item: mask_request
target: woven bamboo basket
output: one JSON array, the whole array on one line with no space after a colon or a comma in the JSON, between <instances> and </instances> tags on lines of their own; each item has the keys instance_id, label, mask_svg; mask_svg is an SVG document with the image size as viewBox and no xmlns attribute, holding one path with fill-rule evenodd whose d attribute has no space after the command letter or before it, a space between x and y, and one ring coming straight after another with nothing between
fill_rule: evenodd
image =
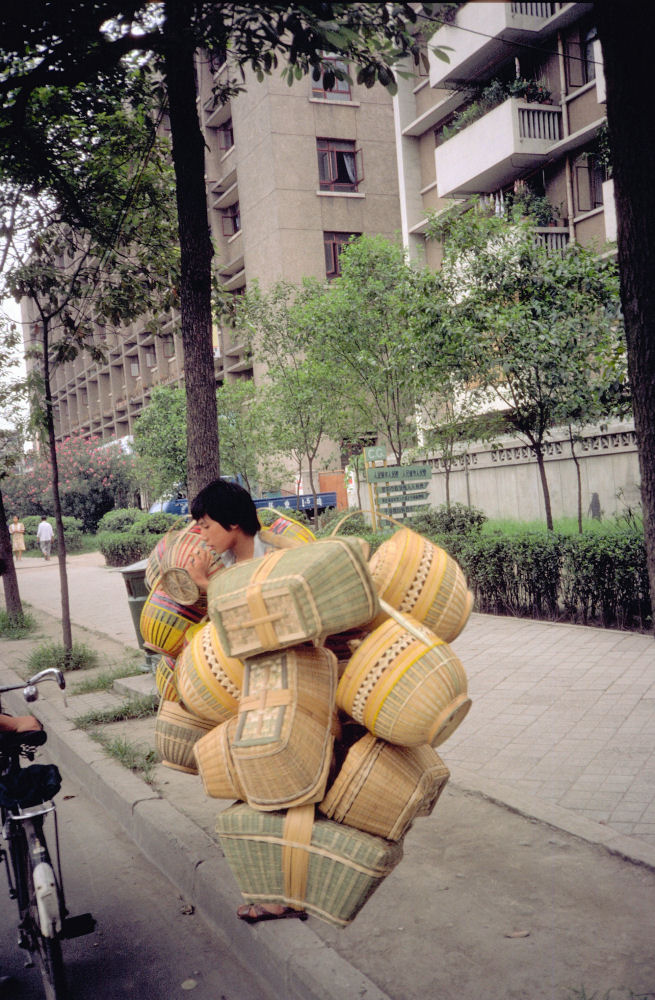
<instances>
[{"instance_id":1,"label":"woven bamboo basket","mask_svg":"<svg viewBox=\"0 0 655 1000\"><path fill-rule=\"evenodd\" d=\"M300 543L304 544L316 541L316 536L307 526L286 515L279 515L265 530L272 535L281 536L292 539ZM263 508L266 510L275 510L275 508Z\"/></svg>"},{"instance_id":2,"label":"woven bamboo basket","mask_svg":"<svg viewBox=\"0 0 655 1000\"><path fill-rule=\"evenodd\" d=\"M188 773L196 774L198 770L193 753L194 744L213 727L214 723L201 720L191 714L179 703L161 700L155 722L154 740L156 749L162 757L162 762L167 766Z\"/></svg>"},{"instance_id":3,"label":"woven bamboo basket","mask_svg":"<svg viewBox=\"0 0 655 1000\"><path fill-rule=\"evenodd\" d=\"M160 577L161 564L161 560L168 544L179 534L179 531L169 530L157 543L151 551L146 564L145 575L145 582L149 590L154 589Z\"/></svg>"},{"instance_id":4,"label":"woven bamboo basket","mask_svg":"<svg viewBox=\"0 0 655 1000\"><path fill-rule=\"evenodd\" d=\"M167 701L179 702L180 700L175 678L175 659L166 655L162 655L155 669L155 684L161 699Z\"/></svg>"},{"instance_id":5,"label":"woven bamboo basket","mask_svg":"<svg viewBox=\"0 0 655 1000\"><path fill-rule=\"evenodd\" d=\"M261 558L239 563L210 580L208 592L209 615L217 630L222 644L229 655L244 658L310 641L320 645L324 636L359 626L371 620L379 611L378 600L361 544L358 539L328 539L294 548L275 551Z\"/></svg>"},{"instance_id":6,"label":"woven bamboo basket","mask_svg":"<svg viewBox=\"0 0 655 1000\"><path fill-rule=\"evenodd\" d=\"M318 808L321 813L334 820L389 840L401 840L416 816L425 816L431 813L450 775L449 770L431 746L405 747L395 746L367 732L348 752L341 770Z\"/></svg>"},{"instance_id":7,"label":"woven bamboo basket","mask_svg":"<svg viewBox=\"0 0 655 1000\"><path fill-rule=\"evenodd\" d=\"M240 785L233 758L231 747L238 719L233 718L216 726L194 744L194 757L206 795L213 798L226 799L245 800L245 791Z\"/></svg>"},{"instance_id":8,"label":"woven bamboo basket","mask_svg":"<svg viewBox=\"0 0 655 1000\"><path fill-rule=\"evenodd\" d=\"M352 656L338 685L337 702L340 709L365 726L374 735L400 746L441 745L464 719L471 705L467 692L467 678L462 664L445 642L408 616L398 614L391 609L398 619L390 618L367 637Z\"/></svg>"},{"instance_id":9,"label":"woven bamboo basket","mask_svg":"<svg viewBox=\"0 0 655 1000\"><path fill-rule=\"evenodd\" d=\"M245 901L251 903L277 903L306 912L332 925L343 927L351 922L384 879L402 859L402 843L385 840L326 819L315 819L313 805L303 806L283 812L263 813L241 803L229 807L218 816L216 829L223 851Z\"/></svg>"},{"instance_id":10,"label":"woven bamboo basket","mask_svg":"<svg viewBox=\"0 0 655 1000\"><path fill-rule=\"evenodd\" d=\"M259 656L246 661L243 689L238 712L238 723L232 745L234 765L248 805L261 810L274 810L319 801L323 798L328 778L334 739L335 698L337 679L336 658L325 649L306 645Z\"/></svg>"},{"instance_id":11,"label":"woven bamboo basket","mask_svg":"<svg viewBox=\"0 0 655 1000\"><path fill-rule=\"evenodd\" d=\"M194 714L215 724L221 723L236 715L243 682L244 667L242 661L226 656L212 622L207 622L197 631L178 657L176 671L177 688L181 699L186 708Z\"/></svg>"},{"instance_id":12,"label":"woven bamboo basket","mask_svg":"<svg viewBox=\"0 0 655 1000\"><path fill-rule=\"evenodd\" d=\"M208 553L210 557L207 573L210 578L225 568L219 554L206 543L201 536L199 527L194 522L169 541L162 554L160 561L160 585L174 600L183 605L192 605L197 603L201 597L201 591L188 572L190 561L200 554Z\"/></svg>"},{"instance_id":13,"label":"woven bamboo basket","mask_svg":"<svg viewBox=\"0 0 655 1000\"><path fill-rule=\"evenodd\" d=\"M186 630L202 621L207 611L206 601L202 600L195 605L184 606L176 602L164 591L157 586L151 591L142 608L140 619L140 631L147 648L176 658L184 645Z\"/></svg>"},{"instance_id":14,"label":"woven bamboo basket","mask_svg":"<svg viewBox=\"0 0 655 1000\"><path fill-rule=\"evenodd\" d=\"M423 623L434 633L448 642L452 642L465 626L473 607L473 599L459 565L444 550L409 528L402 528L381 545L370 559L369 566L379 596L397 610ZM383 613L375 622L379 624L385 619Z\"/></svg>"}]
</instances>

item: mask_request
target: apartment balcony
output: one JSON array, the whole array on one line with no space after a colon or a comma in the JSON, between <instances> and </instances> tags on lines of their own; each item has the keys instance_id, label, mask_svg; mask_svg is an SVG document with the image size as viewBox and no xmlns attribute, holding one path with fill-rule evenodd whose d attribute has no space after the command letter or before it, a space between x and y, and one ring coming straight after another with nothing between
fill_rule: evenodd
<instances>
[{"instance_id":1,"label":"apartment balcony","mask_svg":"<svg viewBox=\"0 0 655 1000\"><path fill-rule=\"evenodd\" d=\"M592 3L467 3L457 11L454 22L443 26L431 37L430 46L447 46L448 64L429 52L430 70L430 87L435 88L446 88L460 83L473 81L482 76L488 76L490 67L504 61L513 54L512 47L518 44L533 45L577 19L593 7Z\"/></svg>"},{"instance_id":2,"label":"apartment balcony","mask_svg":"<svg viewBox=\"0 0 655 1000\"><path fill-rule=\"evenodd\" d=\"M526 102L517 98L509 99L446 141L435 150L435 159L438 196L443 197L463 196L467 194L492 191L503 187L528 170L537 168L545 162L552 147L562 138L562 113L560 107Z\"/></svg>"},{"instance_id":3,"label":"apartment balcony","mask_svg":"<svg viewBox=\"0 0 655 1000\"><path fill-rule=\"evenodd\" d=\"M538 242L546 246L550 252L563 252L569 244L569 231L568 227L535 227L535 235Z\"/></svg>"}]
</instances>

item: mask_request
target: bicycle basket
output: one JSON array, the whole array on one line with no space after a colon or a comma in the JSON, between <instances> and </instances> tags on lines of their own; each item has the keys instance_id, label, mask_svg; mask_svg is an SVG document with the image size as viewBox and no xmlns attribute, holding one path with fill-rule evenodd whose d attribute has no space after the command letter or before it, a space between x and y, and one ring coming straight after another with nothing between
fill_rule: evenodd
<instances>
[{"instance_id":1,"label":"bicycle basket","mask_svg":"<svg viewBox=\"0 0 655 1000\"><path fill-rule=\"evenodd\" d=\"M61 787L61 777L58 767L53 764L33 764L26 767L18 769L0 778L0 804L6 808L12 809L18 807L26 808L35 806L53 798L59 791Z\"/></svg>"}]
</instances>

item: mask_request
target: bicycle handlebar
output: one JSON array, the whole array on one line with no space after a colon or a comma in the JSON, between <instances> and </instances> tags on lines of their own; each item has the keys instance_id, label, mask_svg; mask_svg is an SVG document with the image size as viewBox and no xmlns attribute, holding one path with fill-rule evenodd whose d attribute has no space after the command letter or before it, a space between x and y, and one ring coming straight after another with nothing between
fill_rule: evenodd
<instances>
[{"instance_id":1,"label":"bicycle handlebar","mask_svg":"<svg viewBox=\"0 0 655 1000\"><path fill-rule=\"evenodd\" d=\"M42 670L21 684L5 686L0 686L0 694L22 689L26 701L35 701L38 697L37 685L46 680L52 680L56 682L61 690L65 690L66 682L63 672L58 668L53 667Z\"/></svg>"}]
</instances>

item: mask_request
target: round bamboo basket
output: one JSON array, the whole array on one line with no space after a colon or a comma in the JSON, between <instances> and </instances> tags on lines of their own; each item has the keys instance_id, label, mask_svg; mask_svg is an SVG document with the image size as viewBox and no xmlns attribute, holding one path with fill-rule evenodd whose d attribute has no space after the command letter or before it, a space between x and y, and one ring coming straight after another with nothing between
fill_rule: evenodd
<instances>
[{"instance_id":1,"label":"round bamboo basket","mask_svg":"<svg viewBox=\"0 0 655 1000\"><path fill-rule=\"evenodd\" d=\"M245 801L246 796L235 769L231 746L237 725L237 719L236 717L218 725L196 742L194 748L194 756L199 773L202 780L205 793L210 797Z\"/></svg>"},{"instance_id":2,"label":"round bamboo basket","mask_svg":"<svg viewBox=\"0 0 655 1000\"><path fill-rule=\"evenodd\" d=\"M208 572L209 579L223 569L224 565L218 553L202 539L199 529L195 522L169 540L163 551L160 560L160 586L181 605L193 605L201 598L201 591L188 572L189 563L198 555L208 553L210 557Z\"/></svg>"},{"instance_id":3,"label":"round bamboo basket","mask_svg":"<svg viewBox=\"0 0 655 1000\"><path fill-rule=\"evenodd\" d=\"M145 581L149 590L152 590L156 585L160 577L161 565L161 561L168 544L174 540L180 532L175 530L169 530L157 543L151 551L147 561L145 573Z\"/></svg>"},{"instance_id":4,"label":"round bamboo basket","mask_svg":"<svg viewBox=\"0 0 655 1000\"><path fill-rule=\"evenodd\" d=\"M464 719L471 705L467 692L467 680L463 665L444 641L407 616L398 615L398 620L390 619L365 638L350 660L337 687L337 706L375 735L399 746L441 745Z\"/></svg>"},{"instance_id":5,"label":"round bamboo basket","mask_svg":"<svg viewBox=\"0 0 655 1000\"><path fill-rule=\"evenodd\" d=\"M265 529L272 534L285 537L303 544L316 541L316 537L312 531L307 526L285 514L279 516ZM275 510L275 508L263 508L267 510Z\"/></svg>"},{"instance_id":6,"label":"round bamboo basket","mask_svg":"<svg viewBox=\"0 0 655 1000\"><path fill-rule=\"evenodd\" d=\"M416 817L430 815L448 780L450 772L434 749L430 746L404 747L396 746L367 733L349 749L340 771L318 808L328 818L390 840L401 840Z\"/></svg>"},{"instance_id":7,"label":"round bamboo basket","mask_svg":"<svg viewBox=\"0 0 655 1000\"><path fill-rule=\"evenodd\" d=\"M369 567L380 598L397 610L423 623L433 632L447 642L452 642L463 629L472 611L473 599L459 565L444 550L409 528L402 528L380 546L369 561ZM385 618L384 613L375 620L379 625Z\"/></svg>"},{"instance_id":8,"label":"round bamboo basket","mask_svg":"<svg viewBox=\"0 0 655 1000\"><path fill-rule=\"evenodd\" d=\"M190 606L180 605L158 586L151 591L142 608L140 619L140 629L145 644L148 648L175 658L182 649L186 633L190 627L199 623L206 615L206 600Z\"/></svg>"},{"instance_id":9,"label":"round bamboo basket","mask_svg":"<svg viewBox=\"0 0 655 1000\"><path fill-rule=\"evenodd\" d=\"M175 660L171 657L162 655L155 670L155 682L157 690L162 700L176 702L180 701L175 678Z\"/></svg>"},{"instance_id":10,"label":"round bamboo basket","mask_svg":"<svg viewBox=\"0 0 655 1000\"><path fill-rule=\"evenodd\" d=\"M240 660L227 656L222 647L217 632L211 622L207 622L195 633L178 658L176 670L177 687L183 704L198 717L218 724L226 721L237 714L243 681L244 665Z\"/></svg>"},{"instance_id":11,"label":"round bamboo basket","mask_svg":"<svg viewBox=\"0 0 655 1000\"><path fill-rule=\"evenodd\" d=\"M188 773L196 774L198 770L193 753L194 744L213 727L214 723L199 719L187 711L181 704L170 701L161 701L155 722L154 740L156 749L162 757L162 761L166 766Z\"/></svg>"}]
</instances>

